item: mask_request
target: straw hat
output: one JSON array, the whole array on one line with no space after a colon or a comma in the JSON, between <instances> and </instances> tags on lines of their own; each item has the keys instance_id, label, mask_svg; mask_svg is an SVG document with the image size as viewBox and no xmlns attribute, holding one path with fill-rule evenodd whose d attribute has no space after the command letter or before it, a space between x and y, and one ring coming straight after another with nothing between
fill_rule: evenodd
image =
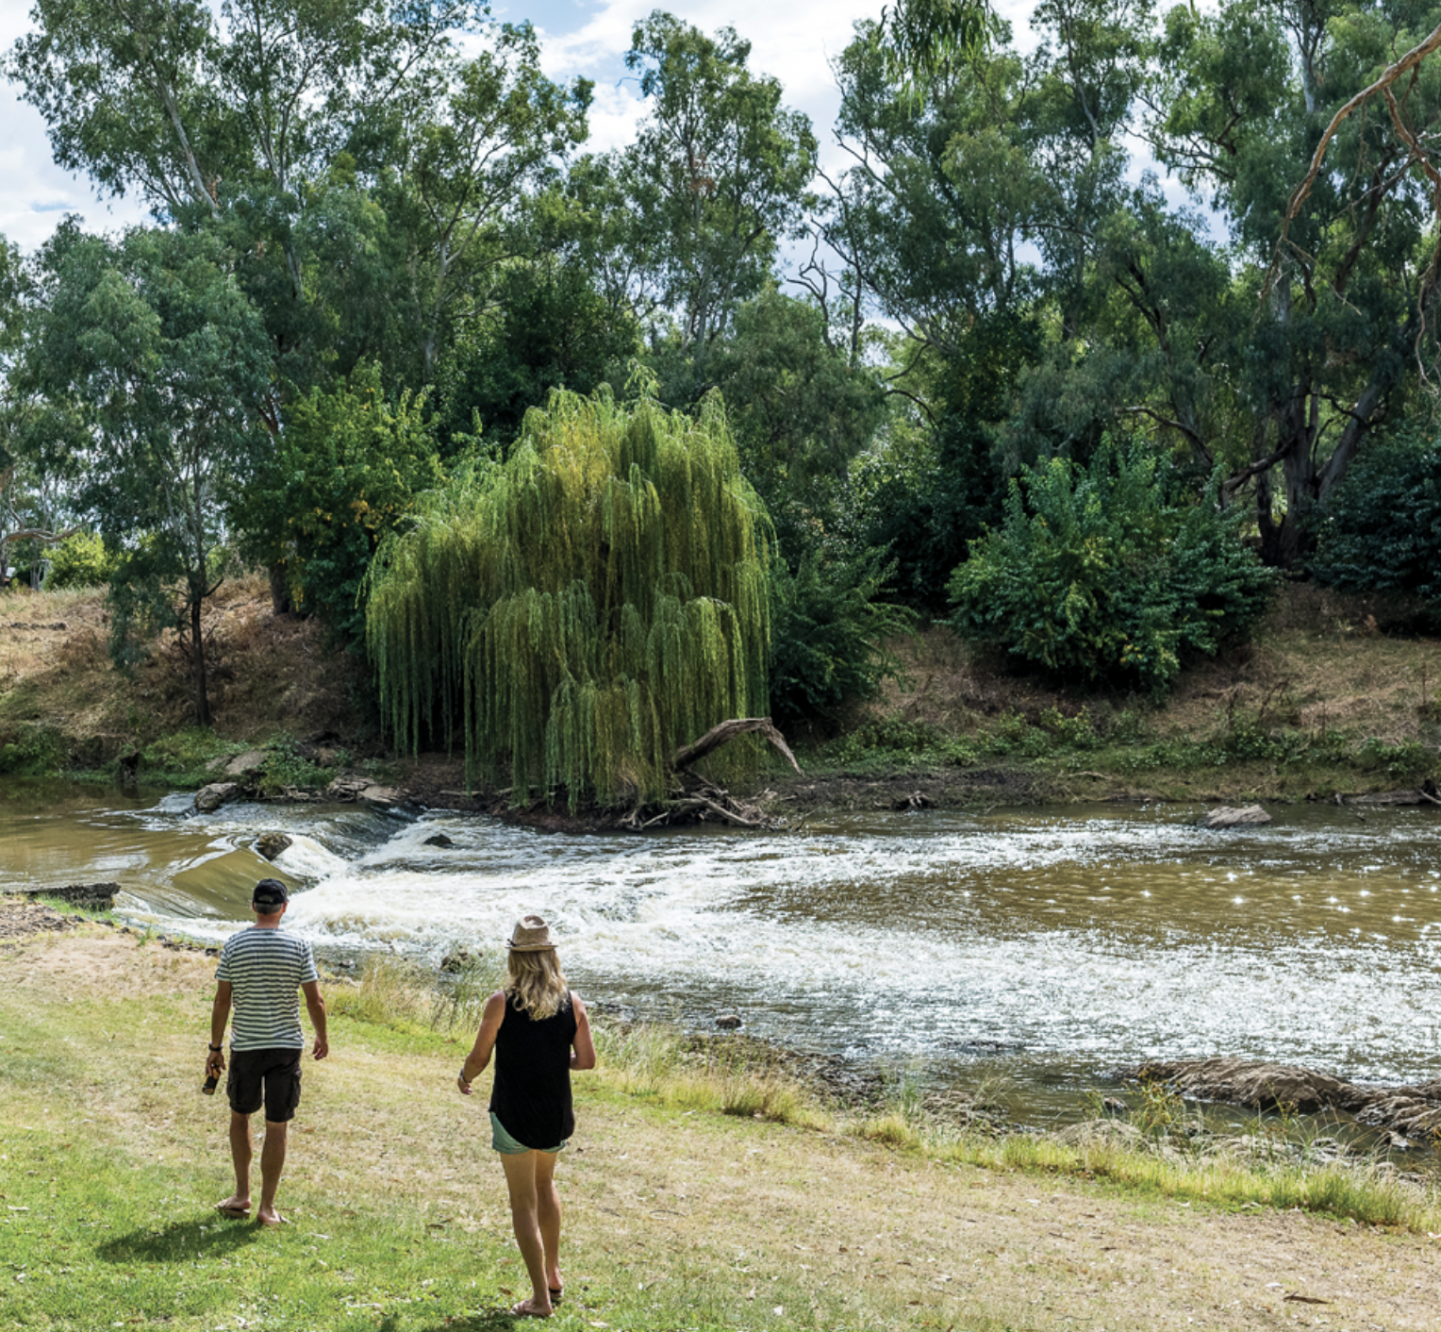
<instances>
[{"instance_id":1,"label":"straw hat","mask_svg":"<svg viewBox=\"0 0 1441 1332\"><path fill-rule=\"evenodd\" d=\"M551 936L549 926L545 919L538 915L527 915L516 923L507 946L512 952L535 952L556 948L556 942Z\"/></svg>"}]
</instances>

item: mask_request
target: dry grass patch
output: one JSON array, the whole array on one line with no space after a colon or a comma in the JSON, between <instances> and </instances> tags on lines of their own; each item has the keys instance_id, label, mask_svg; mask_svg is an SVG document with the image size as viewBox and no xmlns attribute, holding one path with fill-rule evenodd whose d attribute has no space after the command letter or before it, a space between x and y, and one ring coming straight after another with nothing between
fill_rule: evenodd
<instances>
[{"instance_id":1,"label":"dry grass patch","mask_svg":"<svg viewBox=\"0 0 1441 1332\"><path fill-rule=\"evenodd\" d=\"M117 753L188 726L192 699L186 663L173 642L163 638L129 676L116 672L108 657L108 620L104 589L78 589L47 593L17 592L0 597L0 721L51 728L77 764L103 763ZM272 614L268 582L256 574L225 582L206 605L203 624L209 644L209 666L216 735L223 740L259 744L279 734L308 735L329 732L353 737L364 729L358 722L356 699L364 690L363 666L335 650L319 622Z\"/></svg>"}]
</instances>

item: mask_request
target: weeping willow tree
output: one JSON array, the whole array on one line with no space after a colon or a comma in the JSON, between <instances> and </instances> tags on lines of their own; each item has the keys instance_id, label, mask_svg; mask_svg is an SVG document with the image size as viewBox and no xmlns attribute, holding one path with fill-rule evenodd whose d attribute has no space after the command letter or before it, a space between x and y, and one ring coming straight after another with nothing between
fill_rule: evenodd
<instances>
[{"instance_id":1,"label":"weeping willow tree","mask_svg":"<svg viewBox=\"0 0 1441 1332\"><path fill-rule=\"evenodd\" d=\"M768 519L739 466L720 401L709 400L695 419L646 400L623 406L604 390L589 399L560 391L526 416L519 444L506 464L477 463L425 498L412 529L388 539L372 567L366 629L386 724L402 746L417 751L423 738L463 736L469 781L490 784L510 779L513 802L564 792L570 803L649 803L665 795L668 757L715 723L764 712L769 641ZM732 780L756 761L753 739L731 744L711 761L716 778Z\"/></svg>"}]
</instances>

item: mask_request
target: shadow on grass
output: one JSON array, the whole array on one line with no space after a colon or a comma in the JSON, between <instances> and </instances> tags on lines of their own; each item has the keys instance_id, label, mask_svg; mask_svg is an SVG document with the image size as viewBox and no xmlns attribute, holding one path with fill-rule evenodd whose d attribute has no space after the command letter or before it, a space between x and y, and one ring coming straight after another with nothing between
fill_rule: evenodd
<instances>
[{"instance_id":1,"label":"shadow on grass","mask_svg":"<svg viewBox=\"0 0 1441 1332\"><path fill-rule=\"evenodd\" d=\"M515 1328L541 1325L550 1320L534 1320L516 1315L507 1307L503 1307L447 1316L421 1327L417 1332L505 1332ZM398 1332L399 1326L394 1320L394 1316L388 1315L379 1326L376 1332Z\"/></svg>"},{"instance_id":2,"label":"shadow on grass","mask_svg":"<svg viewBox=\"0 0 1441 1332\"><path fill-rule=\"evenodd\" d=\"M143 1227L113 1238L98 1246L96 1252L100 1259L111 1262L168 1262L204 1254L212 1255L232 1252L255 1241L261 1228L249 1221L221 1219L207 1216L183 1221L176 1221L162 1227Z\"/></svg>"}]
</instances>

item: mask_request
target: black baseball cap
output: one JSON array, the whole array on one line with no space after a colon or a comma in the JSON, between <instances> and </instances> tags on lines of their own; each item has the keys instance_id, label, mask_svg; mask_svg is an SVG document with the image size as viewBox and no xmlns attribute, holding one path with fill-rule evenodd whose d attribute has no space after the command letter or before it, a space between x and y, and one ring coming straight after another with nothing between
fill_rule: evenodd
<instances>
[{"instance_id":1,"label":"black baseball cap","mask_svg":"<svg viewBox=\"0 0 1441 1332\"><path fill-rule=\"evenodd\" d=\"M252 895L252 906L275 909L288 903L288 894L286 888L280 881L268 878L258 881Z\"/></svg>"}]
</instances>

